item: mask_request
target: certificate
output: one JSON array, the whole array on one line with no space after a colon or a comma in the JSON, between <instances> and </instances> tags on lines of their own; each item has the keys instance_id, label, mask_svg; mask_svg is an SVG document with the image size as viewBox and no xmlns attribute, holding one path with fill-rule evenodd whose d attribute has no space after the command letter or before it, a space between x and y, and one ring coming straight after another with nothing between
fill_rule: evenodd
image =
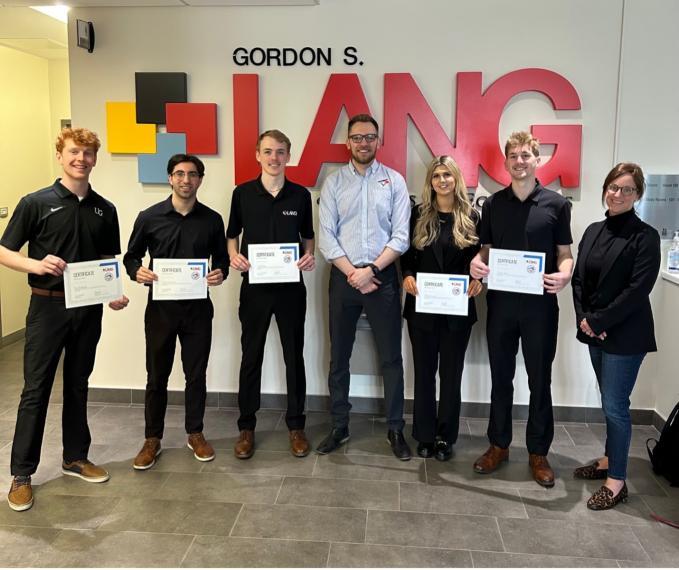
<instances>
[{"instance_id":1,"label":"certificate","mask_svg":"<svg viewBox=\"0 0 679 570\"><path fill-rule=\"evenodd\" d=\"M207 298L207 281L208 259L153 259L153 271L158 276L158 280L152 283L152 300L179 300L202 299Z\"/></svg>"},{"instance_id":2,"label":"certificate","mask_svg":"<svg viewBox=\"0 0 679 570\"><path fill-rule=\"evenodd\" d=\"M99 304L122 297L122 283L120 275L120 261L113 259L68 263L64 271L64 281L65 303L66 308L73 308Z\"/></svg>"},{"instance_id":3,"label":"certificate","mask_svg":"<svg viewBox=\"0 0 679 570\"><path fill-rule=\"evenodd\" d=\"M543 295L543 281L545 262L545 254L541 252L522 251L490 248L489 264L490 272L488 276L488 284L489 290L495 290L538 295Z\"/></svg>"},{"instance_id":4,"label":"certificate","mask_svg":"<svg viewBox=\"0 0 679 570\"><path fill-rule=\"evenodd\" d=\"M248 272L249 283L254 284L300 282L300 271L296 264L299 258L299 243L276 243L274 244L248 244L248 259L251 266Z\"/></svg>"},{"instance_id":5,"label":"certificate","mask_svg":"<svg viewBox=\"0 0 679 570\"><path fill-rule=\"evenodd\" d=\"M446 274L417 273L416 280L418 294L416 298L416 312L464 316L468 316L468 298L469 276L464 275Z\"/></svg>"}]
</instances>

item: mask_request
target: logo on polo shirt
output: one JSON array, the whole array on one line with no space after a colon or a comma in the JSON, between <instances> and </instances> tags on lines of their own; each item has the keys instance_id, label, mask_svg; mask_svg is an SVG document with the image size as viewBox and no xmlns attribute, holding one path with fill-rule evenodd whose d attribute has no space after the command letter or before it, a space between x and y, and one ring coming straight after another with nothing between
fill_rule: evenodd
<instances>
[{"instance_id":1,"label":"logo on polo shirt","mask_svg":"<svg viewBox=\"0 0 679 570\"><path fill-rule=\"evenodd\" d=\"M297 216L297 211L287 210L283 210L282 213L285 216Z\"/></svg>"},{"instance_id":2,"label":"logo on polo shirt","mask_svg":"<svg viewBox=\"0 0 679 570\"><path fill-rule=\"evenodd\" d=\"M95 213L96 214L101 217L103 216L103 210L99 208L94 207L93 209Z\"/></svg>"},{"instance_id":3,"label":"logo on polo shirt","mask_svg":"<svg viewBox=\"0 0 679 570\"><path fill-rule=\"evenodd\" d=\"M63 206L58 206L60 207L56 207L50 208L50 212L52 212L52 213L57 211L63 208Z\"/></svg>"}]
</instances>

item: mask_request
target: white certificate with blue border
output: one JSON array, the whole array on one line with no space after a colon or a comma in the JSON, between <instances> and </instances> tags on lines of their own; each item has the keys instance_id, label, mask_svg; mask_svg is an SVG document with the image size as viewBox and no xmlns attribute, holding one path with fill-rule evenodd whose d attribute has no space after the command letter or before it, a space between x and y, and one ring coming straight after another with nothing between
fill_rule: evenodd
<instances>
[{"instance_id":1,"label":"white certificate with blue border","mask_svg":"<svg viewBox=\"0 0 679 570\"><path fill-rule=\"evenodd\" d=\"M105 303L122 297L122 284L120 268L120 261L113 259L68 263L64 271L65 308L74 308Z\"/></svg>"},{"instance_id":2,"label":"white certificate with blue border","mask_svg":"<svg viewBox=\"0 0 679 570\"><path fill-rule=\"evenodd\" d=\"M248 279L250 284L283 283L300 282L300 271L297 265L299 258L299 243L276 243L274 244L248 244L248 260L251 266L248 272Z\"/></svg>"},{"instance_id":3,"label":"white certificate with blue border","mask_svg":"<svg viewBox=\"0 0 679 570\"><path fill-rule=\"evenodd\" d=\"M208 259L161 259L155 258L153 262L153 271L159 278L152 283L152 300L182 300L203 299L207 298L207 283Z\"/></svg>"},{"instance_id":4,"label":"white certificate with blue border","mask_svg":"<svg viewBox=\"0 0 679 570\"><path fill-rule=\"evenodd\" d=\"M545 264L545 252L539 252L499 249L491 248L489 252L489 265L488 286L489 290L497 290L510 292L543 295L544 291L543 281Z\"/></svg>"},{"instance_id":5,"label":"white certificate with blue border","mask_svg":"<svg viewBox=\"0 0 679 570\"><path fill-rule=\"evenodd\" d=\"M468 316L468 298L469 276L464 275L423 273L418 272L416 276L416 282L418 294L416 298L416 312L438 314Z\"/></svg>"}]
</instances>

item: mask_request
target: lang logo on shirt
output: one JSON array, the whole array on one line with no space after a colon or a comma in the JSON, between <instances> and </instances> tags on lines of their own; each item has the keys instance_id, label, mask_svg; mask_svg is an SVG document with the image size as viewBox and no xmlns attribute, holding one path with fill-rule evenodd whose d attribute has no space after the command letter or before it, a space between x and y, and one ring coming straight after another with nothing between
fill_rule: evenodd
<instances>
[{"instance_id":1,"label":"lang logo on shirt","mask_svg":"<svg viewBox=\"0 0 679 570\"><path fill-rule=\"evenodd\" d=\"M388 179L383 179L378 181L378 183L383 187L388 186L386 185L390 184L390 180Z\"/></svg>"},{"instance_id":2,"label":"lang logo on shirt","mask_svg":"<svg viewBox=\"0 0 679 570\"><path fill-rule=\"evenodd\" d=\"M283 210L282 213L285 216L297 216L297 211L285 210Z\"/></svg>"}]
</instances>

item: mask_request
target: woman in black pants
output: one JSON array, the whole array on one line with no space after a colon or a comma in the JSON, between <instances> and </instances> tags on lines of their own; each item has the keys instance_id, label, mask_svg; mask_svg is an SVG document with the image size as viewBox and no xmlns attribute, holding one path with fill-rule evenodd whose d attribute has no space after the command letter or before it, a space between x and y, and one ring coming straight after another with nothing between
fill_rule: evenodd
<instances>
[{"instance_id":1,"label":"woman in black pants","mask_svg":"<svg viewBox=\"0 0 679 570\"><path fill-rule=\"evenodd\" d=\"M474 298L482 289L481 282L472 279L467 290L469 298L468 316L455 316L415 312L415 298L418 294L416 283L417 273L468 274L470 262L480 248L477 233L478 214L471 205L460 169L450 156L438 156L429 164L422 196L422 203L413 209L410 228L410 248L401 258L406 296L404 315L407 321L413 351L415 382L413 437L419 442L417 449L418 455L445 461L452 457L452 446L456 442L458 434L463 366L472 326L477 321ZM438 415L436 405L436 375L438 368L440 379L440 391Z\"/></svg>"}]
</instances>

